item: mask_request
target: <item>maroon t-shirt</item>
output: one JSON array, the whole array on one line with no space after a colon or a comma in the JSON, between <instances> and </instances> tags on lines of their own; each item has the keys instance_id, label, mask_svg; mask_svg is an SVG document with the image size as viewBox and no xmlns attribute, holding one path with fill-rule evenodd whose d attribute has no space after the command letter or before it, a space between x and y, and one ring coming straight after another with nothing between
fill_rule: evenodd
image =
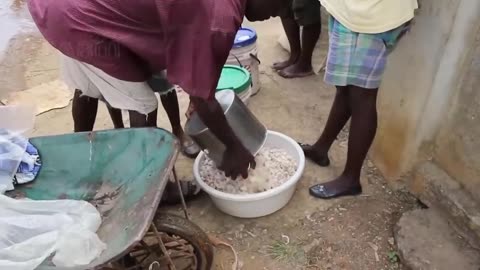
<instances>
[{"instance_id":1,"label":"maroon t-shirt","mask_svg":"<svg viewBox=\"0 0 480 270\"><path fill-rule=\"evenodd\" d=\"M29 0L28 5L33 18L42 34L51 44L65 55L94 66L119 79L129 81L144 81L151 77L153 73L166 69L169 82L181 86L190 95L203 98L212 98L221 72L231 48L237 31L243 19L246 0Z\"/></svg>"}]
</instances>

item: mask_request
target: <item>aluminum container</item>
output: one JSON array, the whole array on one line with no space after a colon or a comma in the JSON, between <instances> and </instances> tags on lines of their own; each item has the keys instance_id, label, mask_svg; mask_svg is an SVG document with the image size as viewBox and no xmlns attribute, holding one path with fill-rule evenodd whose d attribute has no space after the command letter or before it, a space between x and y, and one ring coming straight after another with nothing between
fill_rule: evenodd
<instances>
[{"instance_id":1,"label":"aluminum container","mask_svg":"<svg viewBox=\"0 0 480 270\"><path fill-rule=\"evenodd\" d=\"M216 93L215 97L221 106L226 118L234 133L248 150L255 156L266 142L267 134L267 129L255 116L232 90L224 90ZM185 126L185 131L217 165L221 164L226 147L205 125L195 112Z\"/></svg>"}]
</instances>

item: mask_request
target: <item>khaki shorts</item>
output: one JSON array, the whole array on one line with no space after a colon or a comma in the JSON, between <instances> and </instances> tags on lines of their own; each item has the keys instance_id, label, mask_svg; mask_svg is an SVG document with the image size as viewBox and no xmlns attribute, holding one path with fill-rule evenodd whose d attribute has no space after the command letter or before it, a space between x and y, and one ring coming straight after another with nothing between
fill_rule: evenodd
<instances>
[{"instance_id":1,"label":"khaki shorts","mask_svg":"<svg viewBox=\"0 0 480 270\"><path fill-rule=\"evenodd\" d=\"M285 18L294 18L300 26L306 26L319 23L321 22L321 14L320 7L321 9L320 1L316 0L291 0L291 8L285 14L280 17Z\"/></svg>"}]
</instances>

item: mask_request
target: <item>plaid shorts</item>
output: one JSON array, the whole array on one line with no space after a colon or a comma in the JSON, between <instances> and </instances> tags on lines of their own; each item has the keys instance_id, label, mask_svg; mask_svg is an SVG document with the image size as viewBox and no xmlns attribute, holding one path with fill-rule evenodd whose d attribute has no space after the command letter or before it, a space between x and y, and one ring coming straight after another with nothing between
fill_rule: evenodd
<instances>
[{"instance_id":1,"label":"plaid shorts","mask_svg":"<svg viewBox=\"0 0 480 270\"><path fill-rule=\"evenodd\" d=\"M394 48L404 33L408 31L409 27L409 22L403 25L387 32L376 34L367 34L354 32L348 29L334 18L330 15L329 24L329 48L324 81L328 84L338 86L343 86L352 85L368 89L375 89L379 88L386 65L388 55Z\"/></svg>"}]
</instances>

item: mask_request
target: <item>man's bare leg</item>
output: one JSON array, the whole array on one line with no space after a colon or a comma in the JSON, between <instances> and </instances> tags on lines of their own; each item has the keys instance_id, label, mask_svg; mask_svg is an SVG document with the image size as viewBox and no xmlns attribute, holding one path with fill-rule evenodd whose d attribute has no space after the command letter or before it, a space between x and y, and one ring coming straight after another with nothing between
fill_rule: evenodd
<instances>
[{"instance_id":1,"label":"man's bare leg","mask_svg":"<svg viewBox=\"0 0 480 270\"><path fill-rule=\"evenodd\" d=\"M281 70L297 62L300 57L301 52L300 33L300 27L297 23L293 17L291 18L281 18L282 24L284 29L289 43L290 49L290 54L289 58L285 61L278 62L273 64L273 68L276 70Z\"/></svg>"},{"instance_id":2,"label":"man's bare leg","mask_svg":"<svg viewBox=\"0 0 480 270\"><path fill-rule=\"evenodd\" d=\"M321 33L321 24L319 21L318 23L309 25L303 27L302 36L302 46L300 55L297 61L290 65L279 71L279 75L286 78L290 78L303 77L308 76L314 74L312 64L312 58L314 50Z\"/></svg>"},{"instance_id":3,"label":"man's bare leg","mask_svg":"<svg viewBox=\"0 0 480 270\"><path fill-rule=\"evenodd\" d=\"M174 90L164 94L160 95L160 99L163 106L166 112L172 128L172 133L178 137L181 138L179 135L183 135L183 129L181 125L180 116L180 111L178 102L178 98L175 90Z\"/></svg>"},{"instance_id":4,"label":"man's bare leg","mask_svg":"<svg viewBox=\"0 0 480 270\"><path fill-rule=\"evenodd\" d=\"M72 105L72 114L74 122L74 132L87 132L93 130L98 108L98 99L97 99L82 95L81 90L76 89L74 95Z\"/></svg>"},{"instance_id":5,"label":"man's bare leg","mask_svg":"<svg viewBox=\"0 0 480 270\"><path fill-rule=\"evenodd\" d=\"M354 86L349 86L348 95L349 107L352 113L348 146L347 160L345 168L342 174L338 178L324 184L319 184L310 188L310 194L316 197L326 199L349 195L356 195L362 192L360 180L361 169L369 149L375 137L377 126L377 114L376 105L378 89L365 89Z\"/></svg>"},{"instance_id":6,"label":"man's bare leg","mask_svg":"<svg viewBox=\"0 0 480 270\"><path fill-rule=\"evenodd\" d=\"M185 114L186 118L189 119L190 119L191 115L194 113L195 109L193 104L190 100L189 103L189 105Z\"/></svg>"},{"instance_id":7,"label":"man's bare leg","mask_svg":"<svg viewBox=\"0 0 480 270\"><path fill-rule=\"evenodd\" d=\"M157 125L157 114L158 110L156 109L147 115L134 111L129 111L130 125L131 128L148 127L156 127Z\"/></svg>"},{"instance_id":8,"label":"man's bare leg","mask_svg":"<svg viewBox=\"0 0 480 270\"><path fill-rule=\"evenodd\" d=\"M120 109L117 109L112 107L108 104L106 104L109 113L115 129L119 129L124 128L124 126L122 112Z\"/></svg>"},{"instance_id":9,"label":"man's bare leg","mask_svg":"<svg viewBox=\"0 0 480 270\"><path fill-rule=\"evenodd\" d=\"M174 90L164 94L160 95L160 99L169 119L172 129L172 133L181 141L181 148L184 155L191 158L195 158L200 151L200 148L185 134L181 124L180 116L180 112L177 94L175 90ZM164 204L177 204L181 201L180 193L176 183L169 181L167 185L161 201ZM196 186L194 181L189 179L188 181L184 180L180 180L182 192L185 199L189 200L198 195L200 189Z\"/></svg>"},{"instance_id":10,"label":"man's bare leg","mask_svg":"<svg viewBox=\"0 0 480 270\"><path fill-rule=\"evenodd\" d=\"M182 127L180 117L180 111L179 107L177 94L175 90L174 90L160 96L161 101L164 108L171 124L172 129L172 133L181 141L182 147L182 151L187 157L194 158L197 156L201 149L192 141L190 137L186 135Z\"/></svg>"},{"instance_id":11,"label":"man's bare leg","mask_svg":"<svg viewBox=\"0 0 480 270\"><path fill-rule=\"evenodd\" d=\"M325 127L319 139L312 145L303 145L302 147L307 158L308 158L321 166L327 166L331 163L328 157L328 153L333 143L351 116L351 109L349 103L349 92L347 87L337 87L336 95Z\"/></svg>"}]
</instances>

